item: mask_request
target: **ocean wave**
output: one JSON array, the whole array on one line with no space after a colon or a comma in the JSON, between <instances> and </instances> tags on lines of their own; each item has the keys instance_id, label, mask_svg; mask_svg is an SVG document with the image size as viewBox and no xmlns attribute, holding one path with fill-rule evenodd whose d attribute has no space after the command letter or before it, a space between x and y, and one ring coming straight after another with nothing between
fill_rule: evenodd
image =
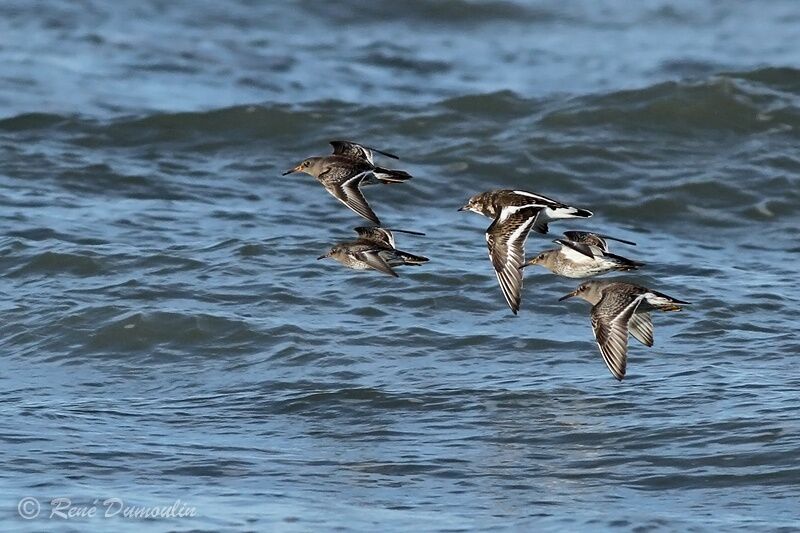
<instances>
[{"instance_id":1,"label":"ocean wave","mask_svg":"<svg viewBox=\"0 0 800 533\"><path fill-rule=\"evenodd\" d=\"M335 5L321 6L315 3L307 5L310 11L322 14L327 18L350 24L361 22L390 21L404 21L416 23L443 25L477 25L492 21L510 21L547 22L557 20L570 20L566 13L540 6L534 6L524 3L500 0L493 0L477 2L473 0L408 0L400 3L389 1L377 1L366 5L360 2L348 0ZM359 17L355 20L351 13L358 13Z\"/></svg>"},{"instance_id":2,"label":"ocean wave","mask_svg":"<svg viewBox=\"0 0 800 533\"><path fill-rule=\"evenodd\" d=\"M48 129L58 126L62 127L71 121L71 117L61 115L52 113L28 112L5 118L0 119L0 130L8 132L15 132L42 129Z\"/></svg>"},{"instance_id":3,"label":"ocean wave","mask_svg":"<svg viewBox=\"0 0 800 533\"><path fill-rule=\"evenodd\" d=\"M363 120L389 120L403 127L406 117L419 131L454 120L450 112L478 115L502 125L510 118L534 118L540 125L550 128L573 128L603 126L616 126L668 132L718 130L757 132L780 126L794 128L798 126L796 93L800 90L800 71L786 67L713 74L701 80L671 81L636 89L596 93L573 97L554 94L544 99L532 99L509 90L449 97L436 102L412 105L363 105L341 100L326 100L296 104L250 104L202 111L174 113L162 112L133 117L123 116L102 122L94 117L35 113L25 113L0 120L0 130L11 132L32 131L41 129L83 131L73 141L88 147L154 145L163 143L210 142L213 138L233 141L298 136L311 130L310 123L318 131L333 130L351 124L353 112Z\"/></svg>"},{"instance_id":4,"label":"ocean wave","mask_svg":"<svg viewBox=\"0 0 800 533\"><path fill-rule=\"evenodd\" d=\"M26 260L22 266L8 272L10 277L23 277L35 275L58 275L69 274L82 277L93 276L101 274L107 270L105 261L101 256L94 254L65 252L45 251Z\"/></svg>"},{"instance_id":5,"label":"ocean wave","mask_svg":"<svg viewBox=\"0 0 800 533\"><path fill-rule=\"evenodd\" d=\"M127 313L109 320L95 329L86 342L86 349L91 352L112 353L140 352L158 358L160 353L169 352L172 346L185 348L192 345L191 352L197 356L205 356L231 355L244 352L252 351L258 343L267 337L242 319L201 313L191 314L184 312L158 311ZM223 346L225 352L219 352Z\"/></svg>"},{"instance_id":6,"label":"ocean wave","mask_svg":"<svg viewBox=\"0 0 800 533\"><path fill-rule=\"evenodd\" d=\"M576 98L565 106L545 114L540 123L545 127L556 128L616 127L624 129L675 134L696 134L705 131L729 131L739 133L757 133L777 129L796 130L800 123L793 96L774 91L784 91L783 83L776 83L772 77L758 76L758 72L718 75L704 81L667 82L644 88ZM741 82L749 76L750 82L758 82L758 86ZM761 89L769 89L766 95Z\"/></svg>"}]
</instances>

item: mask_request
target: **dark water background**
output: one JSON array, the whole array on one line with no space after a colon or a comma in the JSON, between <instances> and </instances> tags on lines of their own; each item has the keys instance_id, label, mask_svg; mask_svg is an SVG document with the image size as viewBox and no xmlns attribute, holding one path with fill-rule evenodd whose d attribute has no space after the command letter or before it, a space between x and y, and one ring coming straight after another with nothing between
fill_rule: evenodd
<instances>
[{"instance_id":1,"label":"dark water background","mask_svg":"<svg viewBox=\"0 0 800 533\"><path fill-rule=\"evenodd\" d=\"M537 2L444 0L311 2L20 1L0 1L0 288L2 355L0 359L0 496L3 530L256 531L385 530L797 530L800 524L800 376L797 369L800 260L800 6L794 0L750 1ZM556 301L577 284L536 269L527 273L522 312L514 318L505 306L485 254L485 218L454 211L473 193L502 186L533 190L596 211L591 221L552 227L599 229L640 244L619 252L649 264L634 280L694 303L686 312L656 315L654 348L631 344L628 379L619 384L609 375L592 340L586 303ZM308 155L324 153L333 138L356 139L398 153L415 179L403 186L370 188L366 195L387 225L428 232L426 237L397 236L400 247L432 258L427 266L402 271L399 280L314 259L361 222L306 175L281 177L279 172ZM177 498L196 508L195 518L48 520L51 498L70 497L76 505L116 497L131 505L171 505ZM18 517L17 504L26 495L41 500L41 516L31 522ZM549 239L530 238L528 254L549 247Z\"/></svg>"}]
</instances>

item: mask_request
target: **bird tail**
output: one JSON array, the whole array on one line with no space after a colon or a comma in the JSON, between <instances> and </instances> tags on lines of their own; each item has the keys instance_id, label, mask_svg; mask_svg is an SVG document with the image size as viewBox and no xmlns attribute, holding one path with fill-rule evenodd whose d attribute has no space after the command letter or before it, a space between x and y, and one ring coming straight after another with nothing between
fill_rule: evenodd
<instances>
[{"instance_id":1,"label":"bird tail","mask_svg":"<svg viewBox=\"0 0 800 533\"><path fill-rule=\"evenodd\" d=\"M406 172L401 170L388 169L380 167L375 167L372 173L377 180L384 184L401 183L413 177Z\"/></svg>"},{"instance_id":2,"label":"bird tail","mask_svg":"<svg viewBox=\"0 0 800 533\"><path fill-rule=\"evenodd\" d=\"M649 290L647 297L647 303L652 306L662 311L680 311L683 305L691 305L690 302L682 301L657 291Z\"/></svg>"},{"instance_id":3,"label":"bird tail","mask_svg":"<svg viewBox=\"0 0 800 533\"><path fill-rule=\"evenodd\" d=\"M542 234L547 234L549 230L548 223L553 220L571 218L590 218L593 214L591 211L584 209L563 205L556 207L548 207L541 209L537 215L531 228L534 232Z\"/></svg>"},{"instance_id":4,"label":"bird tail","mask_svg":"<svg viewBox=\"0 0 800 533\"><path fill-rule=\"evenodd\" d=\"M396 253L399 260L402 261L402 264L411 265L419 265L429 261L429 259L423 256L416 255L406 252L400 250L396 250Z\"/></svg>"},{"instance_id":5,"label":"bird tail","mask_svg":"<svg viewBox=\"0 0 800 533\"><path fill-rule=\"evenodd\" d=\"M564 206L566 207L556 208L555 211L560 217L567 218L590 218L593 214L591 211L584 209L568 206Z\"/></svg>"},{"instance_id":6,"label":"bird tail","mask_svg":"<svg viewBox=\"0 0 800 533\"><path fill-rule=\"evenodd\" d=\"M605 253L604 257L611 260L615 263L618 270L625 271L629 271L636 270L641 267L645 266L645 263L640 262L628 259L624 257L609 253Z\"/></svg>"}]
</instances>

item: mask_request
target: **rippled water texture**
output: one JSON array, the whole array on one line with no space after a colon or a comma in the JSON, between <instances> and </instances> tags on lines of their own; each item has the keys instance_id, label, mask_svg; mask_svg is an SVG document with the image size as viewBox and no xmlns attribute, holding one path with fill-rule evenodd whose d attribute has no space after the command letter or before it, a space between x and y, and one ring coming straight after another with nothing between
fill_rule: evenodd
<instances>
[{"instance_id":1,"label":"rippled water texture","mask_svg":"<svg viewBox=\"0 0 800 533\"><path fill-rule=\"evenodd\" d=\"M2 357L0 361L0 485L4 530L318 531L323 530L796 530L798 523L800 435L798 355L800 220L800 9L795 2L468 2L463 0L392 2L84 2L0 3L0 273ZM553 224L552 229L595 229L639 243L615 251L648 264L642 271L621 276L693 303L684 312L655 315L655 347L631 344L628 377L618 384L605 369L592 336L587 303L556 300L578 283L529 268L519 317L506 308L485 252L486 218L455 211L475 192L504 186L533 190L596 212L591 220ZM370 187L365 194L386 225L427 232L425 237L397 235L399 248L432 258L429 264L402 270L399 280L315 259L364 222L333 199L310 176L279 174L308 155L325 153L334 138L351 138L397 153L414 180L395 187ZM84 505L115 497L133 505L171 505L177 498L196 508L195 518L49 520L50 500L60 496ZM42 514L30 523L17 516L18 501L27 495L41 500ZM527 255L550 247L550 238L531 236Z\"/></svg>"}]
</instances>

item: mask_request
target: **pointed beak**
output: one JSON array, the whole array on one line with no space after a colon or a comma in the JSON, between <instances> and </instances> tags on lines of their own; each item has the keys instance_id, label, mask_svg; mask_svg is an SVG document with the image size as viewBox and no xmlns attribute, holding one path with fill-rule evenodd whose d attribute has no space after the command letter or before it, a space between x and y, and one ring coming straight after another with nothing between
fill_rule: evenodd
<instances>
[{"instance_id":1,"label":"pointed beak","mask_svg":"<svg viewBox=\"0 0 800 533\"><path fill-rule=\"evenodd\" d=\"M298 165L293 168L289 169L282 173L284 176L292 173L297 172L300 170L300 165Z\"/></svg>"},{"instance_id":2,"label":"pointed beak","mask_svg":"<svg viewBox=\"0 0 800 533\"><path fill-rule=\"evenodd\" d=\"M559 301L563 301L572 297L576 296L577 292L577 290L575 290L570 293L565 295L560 298L559 297Z\"/></svg>"},{"instance_id":3,"label":"pointed beak","mask_svg":"<svg viewBox=\"0 0 800 533\"><path fill-rule=\"evenodd\" d=\"M317 260L321 260L326 258L329 257L329 252L318 257Z\"/></svg>"},{"instance_id":4,"label":"pointed beak","mask_svg":"<svg viewBox=\"0 0 800 533\"><path fill-rule=\"evenodd\" d=\"M460 212L468 210L468 206L463 206L461 207L456 211L458 211Z\"/></svg>"}]
</instances>

